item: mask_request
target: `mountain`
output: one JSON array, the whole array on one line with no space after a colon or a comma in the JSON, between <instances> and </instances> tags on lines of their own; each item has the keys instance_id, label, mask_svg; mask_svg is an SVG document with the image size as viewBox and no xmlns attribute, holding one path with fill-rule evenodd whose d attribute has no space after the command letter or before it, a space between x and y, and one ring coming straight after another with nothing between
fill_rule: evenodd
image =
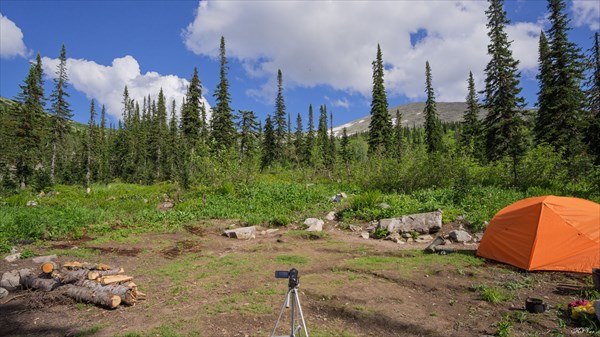
<instances>
[{"instance_id":1,"label":"mountain","mask_svg":"<svg viewBox=\"0 0 600 337\"><path fill-rule=\"evenodd\" d=\"M392 124L396 125L396 111L399 110L402 115L402 125L412 127L413 125L418 127L424 125L424 116L423 111L426 103L422 102L420 103L414 103L402 104L388 109L389 113L392 118ZM464 113L467 108L466 102L437 102L437 109L440 119L444 122L457 122L462 121ZM372 116L369 115L350 122L333 128L334 136L342 136L343 129L345 126L349 135L368 131L369 124ZM480 118L484 117L485 113L482 109L480 112Z\"/></svg>"}]
</instances>

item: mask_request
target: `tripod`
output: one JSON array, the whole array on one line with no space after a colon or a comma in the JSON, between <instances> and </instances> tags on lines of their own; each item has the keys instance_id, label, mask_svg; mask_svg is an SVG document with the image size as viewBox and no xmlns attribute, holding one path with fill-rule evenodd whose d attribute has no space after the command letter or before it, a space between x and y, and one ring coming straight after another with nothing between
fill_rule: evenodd
<instances>
[{"instance_id":1,"label":"tripod","mask_svg":"<svg viewBox=\"0 0 600 337\"><path fill-rule=\"evenodd\" d=\"M290 307L290 296L291 298L291 314L290 318L291 322L291 334L283 336L276 336L279 337L299 337L298 332L303 327L304 336L309 337L307 329L298 294L298 288L297 284L294 286L290 286L287 293L282 306L277 320L271 335L269 337L277 337L274 335L278 325L285 309ZM300 315L302 326L299 321L297 326L295 326L295 311L296 305Z\"/></svg>"}]
</instances>

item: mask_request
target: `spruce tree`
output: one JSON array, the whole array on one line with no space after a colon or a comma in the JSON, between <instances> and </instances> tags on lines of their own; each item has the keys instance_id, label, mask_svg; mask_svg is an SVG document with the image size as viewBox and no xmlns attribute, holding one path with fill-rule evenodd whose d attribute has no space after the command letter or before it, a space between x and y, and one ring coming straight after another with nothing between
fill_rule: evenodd
<instances>
[{"instance_id":1,"label":"spruce tree","mask_svg":"<svg viewBox=\"0 0 600 337\"><path fill-rule=\"evenodd\" d=\"M231 97L229 91L229 85L227 77L227 72L228 68L227 63L224 38L222 35L220 46L220 81L214 94L216 103L212 113L211 128L213 141L212 146L215 151L232 150L236 142L236 132L233 119L232 110L230 106L231 102Z\"/></svg>"},{"instance_id":2,"label":"spruce tree","mask_svg":"<svg viewBox=\"0 0 600 337\"><path fill-rule=\"evenodd\" d=\"M330 170L334 167L336 160L336 141L333 130L333 115L331 111L330 114L330 122L329 139L327 152L326 159L326 165Z\"/></svg>"},{"instance_id":3,"label":"spruce tree","mask_svg":"<svg viewBox=\"0 0 600 337\"><path fill-rule=\"evenodd\" d=\"M590 78L588 82L587 99L587 122L586 135L585 139L589 147L590 151L595 157L595 163L600 166L600 55L599 34L597 31L594 36L594 44L590 59Z\"/></svg>"},{"instance_id":4,"label":"spruce tree","mask_svg":"<svg viewBox=\"0 0 600 337\"><path fill-rule=\"evenodd\" d=\"M341 158L346 166L348 173L350 173L349 168L350 155L349 146L349 140L346 127L344 127L342 133L342 135L340 147L340 154Z\"/></svg>"},{"instance_id":5,"label":"spruce tree","mask_svg":"<svg viewBox=\"0 0 600 337\"><path fill-rule=\"evenodd\" d=\"M202 88L197 69L195 66L194 72L189 85L184 106L182 107L181 116L181 125L182 135L192 151L198 146L201 135L201 131L205 128L202 114L202 110L203 106L201 102L202 94Z\"/></svg>"},{"instance_id":6,"label":"spruce tree","mask_svg":"<svg viewBox=\"0 0 600 337\"><path fill-rule=\"evenodd\" d=\"M373 79L372 100L370 113L371 115L371 121L369 127L369 137L368 141L369 147L369 154L381 153L385 150L389 148L390 141L390 137L392 133L392 128L391 119L389 115L387 98L384 83L384 67L381 49L378 43L377 50L376 59L373 63Z\"/></svg>"},{"instance_id":7,"label":"spruce tree","mask_svg":"<svg viewBox=\"0 0 600 337\"><path fill-rule=\"evenodd\" d=\"M317 147L321 156L321 160L325 160L328 155L328 145L329 145L327 133L327 109L325 105L321 105L320 110L319 121L317 133Z\"/></svg>"},{"instance_id":8,"label":"spruce tree","mask_svg":"<svg viewBox=\"0 0 600 337\"><path fill-rule=\"evenodd\" d=\"M169 129L168 128L168 123L166 101L162 87L159 92L156 107L156 114L153 119L154 131L156 142L155 150L156 170L156 176L159 181L164 180L165 172L167 169L167 163L166 159L167 155L167 141Z\"/></svg>"},{"instance_id":9,"label":"spruce tree","mask_svg":"<svg viewBox=\"0 0 600 337\"><path fill-rule=\"evenodd\" d=\"M426 145L428 153L434 153L440 151L442 147L442 133L441 124L437 112L434 90L432 84L432 80L431 69L428 61L426 61L426 87L425 91L427 95L424 111L425 119L425 135Z\"/></svg>"},{"instance_id":10,"label":"spruce tree","mask_svg":"<svg viewBox=\"0 0 600 337\"><path fill-rule=\"evenodd\" d=\"M540 70L545 72L540 74L542 90L540 97L538 115L536 119L536 138L538 142L545 142L552 145L558 150L564 149L565 158L570 160L583 152L582 140L583 134L582 119L585 97L581 87L581 83L583 79L582 56L578 46L568 40L569 20L565 11L565 2L561 0L548 0L549 19L551 26L547 35L549 43L545 62L540 65Z\"/></svg>"},{"instance_id":11,"label":"spruce tree","mask_svg":"<svg viewBox=\"0 0 600 337\"><path fill-rule=\"evenodd\" d=\"M476 158L481 159L481 145L482 131L481 122L479 119L479 113L480 109L479 100L475 87L475 83L472 72L469 72L469 76L467 81L468 85L468 93L466 98L467 110L464 112L462 124L462 130L460 139L461 141L461 145L465 148L467 153Z\"/></svg>"},{"instance_id":12,"label":"spruce tree","mask_svg":"<svg viewBox=\"0 0 600 337\"><path fill-rule=\"evenodd\" d=\"M38 164L41 156L41 142L45 135L46 129L45 110L44 112L45 101L42 78L43 74L39 52L35 63L31 64L26 78L23 85L20 85L21 91L17 96L16 100L21 103L16 109L16 125L15 136L18 146L16 162L16 173L18 181L22 187L27 186L33 174L34 167Z\"/></svg>"},{"instance_id":13,"label":"spruce tree","mask_svg":"<svg viewBox=\"0 0 600 337\"><path fill-rule=\"evenodd\" d=\"M96 146L98 150L98 180L102 182L108 182L110 177L109 166L109 143L108 136L106 130L106 111L104 103L101 108L100 122L98 126L98 133L97 142L98 142Z\"/></svg>"},{"instance_id":14,"label":"spruce tree","mask_svg":"<svg viewBox=\"0 0 600 337\"><path fill-rule=\"evenodd\" d=\"M399 109L396 110L396 115L395 117L396 121L394 129L394 139L393 143L394 147L394 157L399 160L401 158L404 144L403 143L403 138L402 119L402 115Z\"/></svg>"},{"instance_id":15,"label":"spruce tree","mask_svg":"<svg viewBox=\"0 0 600 337\"><path fill-rule=\"evenodd\" d=\"M264 169L272 165L276 158L277 151L276 146L276 135L273 124L271 120L271 116L269 114L265 122L262 149L261 168Z\"/></svg>"},{"instance_id":16,"label":"spruce tree","mask_svg":"<svg viewBox=\"0 0 600 337\"><path fill-rule=\"evenodd\" d=\"M313 153L315 141L314 128L314 120L312 104L310 104L308 114L308 129L305 142L304 152L304 156L303 160L307 166L313 164Z\"/></svg>"},{"instance_id":17,"label":"spruce tree","mask_svg":"<svg viewBox=\"0 0 600 337\"><path fill-rule=\"evenodd\" d=\"M509 23L504 10L502 0L490 0L490 5L486 13L488 20L487 24L490 41L488 48L488 54L491 58L485 69L485 83L483 107L488 110L484 121L485 135L485 149L487 160L494 161L509 155L512 161L513 181L516 185L518 161L524 151L522 108L526 105L524 99L520 96L518 62L513 57L505 27Z\"/></svg>"},{"instance_id":18,"label":"spruce tree","mask_svg":"<svg viewBox=\"0 0 600 337\"><path fill-rule=\"evenodd\" d=\"M91 187L93 166L95 165L94 161L95 151L95 144L97 143L96 136L96 128L95 121L96 117L95 104L94 100L92 99L90 107L90 117L88 123L87 137L86 142L87 146L86 151L86 173L85 177L86 187Z\"/></svg>"},{"instance_id":19,"label":"spruce tree","mask_svg":"<svg viewBox=\"0 0 600 337\"><path fill-rule=\"evenodd\" d=\"M552 123L552 117L549 113L549 106L551 99L549 96L551 92L552 61L549 57L549 43L543 30L540 34L538 50L538 71L537 78L539 82L538 101L536 105L538 109L535 116L534 133L536 141L541 143L545 136L545 129L548 124Z\"/></svg>"},{"instance_id":20,"label":"spruce tree","mask_svg":"<svg viewBox=\"0 0 600 337\"><path fill-rule=\"evenodd\" d=\"M240 134L240 149L239 151L241 159L245 159L250 158L253 154L255 150L256 146L256 140L258 132L258 124L256 120L256 117L253 111L245 110L239 110L240 118L239 126Z\"/></svg>"},{"instance_id":21,"label":"spruce tree","mask_svg":"<svg viewBox=\"0 0 600 337\"><path fill-rule=\"evenodd\" d=\"M304 145L304 140L303 127L301 115L300 113L297 114L296 123L296 128L294 136L294 145L296 162L298 165L300 161L303 157L305 152Z\"/></svg>"},{"instance_id":22,"label":"spruce tree","mask_svg":"<svg viewBox=\"0 0 600 337\"><path fill-rule=\"evenodd\" d=\"M165 145L165 179L172 179L176 177L176 173L177 149L179 140L178 137L178 126L176 112L176 102L174 99L171 104L171 110L169 122L168 127L168 137L167 141Z\"/></svg>"},{"instance_id":23,"label":"spruce tree","mask_svg":"<svg viewBox=\"0 0 600 337\"><path fill-rule=\"evenodd\" d=\"M278 89L275 103L276 105L276 109L275 114L273 119L273 123L275 138L275 145L276 143L275 153L276 159L281 160L283 159L285 143L286 129L286 115L284 98L283 94L282 73L279 68L277 78L277 85Z\"/></svg>"},{"instance_id":24,"label":"spruce tree","mask_svg":"<svg viewBox=\"0 0 600 337\"><path fill-rule=\"evenodd\" d=\"M69 130L68 120L73 116L70 105L66 99L71 95L67 92L68 80L68 76L66 70L66 52L64 44L63 44L60 51L59 62L56 73L56 78L54 79L55 85L50 97L52 103L50 112L52 115L52 144L51 173L51 178L54 183L55 179L55 170L57 161L57 157L59 149L64 142Z\"/></svg>"}]
</instances>

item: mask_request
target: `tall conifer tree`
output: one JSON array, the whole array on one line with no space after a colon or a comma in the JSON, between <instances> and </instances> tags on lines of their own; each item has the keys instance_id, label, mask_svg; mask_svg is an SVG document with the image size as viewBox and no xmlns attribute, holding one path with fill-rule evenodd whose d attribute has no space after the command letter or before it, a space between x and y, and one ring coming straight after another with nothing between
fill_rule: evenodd
<instances>
[{"instance_id":1,"label":"tall conifer tree","mask_svg":"<svg viewBox=\"0 0 600 337\"><path fill-rule=\"evenodd\" d=\"M313 153L315 140L314 129L314 120L312 104L310 104L308 114L308 129L305 142L304 155L304 161L307 165L311 165L313 162L313 156L312 158Z\"/></svg>"},{"instance_id":2,"label":"tall conifer tree","mask_svg":"<svg viewBox=\"0 0 600 337\"><path fill-rule=\"evenodd\" d=\"M472 72L469 72L469 76L467 81L468 85L468 93L466 98L467 110L464 112L462 125L461 140L462 145L466 150L466 152L476 158L481 159L481 147L482 131L481 122L479 119L479 113L480 109L479 100L475 87L475 83Z\"/></svg>"},{"instance_id":3,"label":"tall conifer tree","mask_svg":"<svg viewBox=\"0 0 600 337\"><path fill-rule=\"evenodd\" d=\"M597 31L594 36L594 47L593 45L590 61L590 78L588 82L587 99L587 115L588 123L585 140L588 144L590 151L595 157L595 161L597 165L600 165L600 53L599 34Z\"/></svg>"},{"instance_id":4,"label":"tall conifer tree","mask_svg":"<svg viewBox=\"0 0 600 337\"><path fill-rule=\"evenodd\" d=\"M271 166L276 159L277 150L276 147L276 136L272 121L269 114L265 122L262 148L261 167L263 169Z\"/></svg>"},{"instance_id":5,"label":"tall conifer tree","mask_svg":"<svg viewBox=\"0 0 600 337\"><path fill-rule=\"evenodd\" d=\"M303 157L305 152L304 145L304 139L302 119L300 113L297 114L296 123L296 128L294 136L294 142L295 156L297 163L297 164L301 161Z\"/></svg>"},{"instance_id":6,"label":"tall conifer tree","mask_svg":"<svg viewBox=\"0 0 600 337\"><path fill-rule=\"evenodd\" d=\"M228 70L224 38L222 35L220 45L220 81L214 94L216 104L212 112L212 116L211 127L213 143L213 149L217 151L226 150L232 150L236 142L236 132L233 119L232 110L230 106L231 102L231 97L229 91L229 85L227 77L227 70Z\"/></svg>"},{"instance_id":7,"label":"tall conifer tree","mask_svg":"<svg viewBox=\"0 0 600 337\"><path fill-rule=\"evenodd\" d=\"M183 136L190 146L190 148L194 148L197 146L201 136L201 132L204 128L205 121L202 121L202 104L201 100L202 96L202 88L197 69L195 66L194 72L187 91L185 104L182 108L181 115L181 127Z\"/></svg>"},{"instance_id":8,"label":"tall conifer tree","mask_svg":"<svg viewBox=\"0 0 600 337\"><path fill-rule=\"evenodd\" d=\"M52 103L50 112L52 115L52 136L51 140L52 144L51 171L51 178L54 183L55 180L55 171L58 152L65 139L66 134L69 132L68 120L73 116L67 97L71 96L67 93L68 82L68 78L66 66L66 52L64 43L61 48L59 59L59 64L56 71L55 85L50 97Z\"/></svg>"},{"instance_id":9,"label":"tall conifer tree","mask_svg":"<svg viewBox=\"0 0 600 337\"><path fill-rule=\"evenodd\" d=\"M276 149L275 156L278 160L283 160L286 132L286 110L283 92L282 72L279 68L277 78L277 95L275 103L276 105L276 109L275 114L273 120L273 124L275 136Z\"/></svg>"},{"instance_id":10,"label":"tall conifer tree","mask_svg":"<svg viewBox=\"0 0 600 337\"><path fill-rule=\"evenodd\" d=\"M425 139L428 153L434 153L440 151L442 147L442 134L441 123L438 117L434 91L432 84L432 80L431 69L428 61L426 61L426 87L425 91L427 95L424 111L425 119Z\"/></svg>"},{"instance_id":11,"label":"tall conifer tree","mask_svg":"<svg viewBox=\"0 0 600 337\"><path fill-rule=\"evenodd\" d=\"M485 142L486 156L488 160L494 161L506 156L510 156L512 160L513 172L513 183L516 183L518 161L524 150L522 109L526 103L520 95L518 63L513 57L505 27L509 22L503 7L503 0L490 0L490 5L486 13L488 20L487 24L490 41L488 48L488 54L491 58L485 69L484 107L487 111L487 115L484 121L485 133Z\"/></svg>"},{"instance_id":12,"label":"tall conifer tree","mask_svg":"<svg viewBox=\"0 0 600 337\"><path fill-rule=\"evenodd\" d=\"M254 153L256 146L256 140L258 133L258 124L256 120L256 117L253 111L245 110L240 110L240 120L239 124L240 136L240 155L241 159L246 159L251 157Z\"/></svg>"},{"instance_id":13,"label":"tall conifer tree","mask_svg":"<svg viewBox=\"0 0 600 337\"><path fill-rule=\"evenodd\" d=\"M85 177L86 187L90 187L91 185L93 172L95 163L94 164L95 148L95 144L97 144L96 133L96 126L95 122L96 116L95 103L93 99L92 99L90 107L90 117L88 123L88 128L87 137L86 144L87 142L86 153L86 173Z\"/></svg>"},{"instance_id":14,"label":"tall conifer tree","mask_svg":"<svg viewBox=\"0 0 600 337\"><path fill-rule=\"evenodd\" d=\"M384 83L384 67L381 49L378 43L377 50L376 59L373 63L373 81L372 98L370 114L371 114L371 121L369 127L369 136L368 141L370 154L380 153L389 148L390 138L392 131L391 119L388 110L388 103Z\"/></svg>"},{"instance_id":15,"label":"tall conifer tree","mask_svg":"<svg viewBox=\"0 0 600 337\"><path fill-rule=\"evenodd\" d=\"M548 8L550 12L549 19L551 25L547 35L549 43L549 48L547 52L547 63L542 62L540 69L546 72L541 73L543 94L540 98L538 114L536 121L536 137L538 142L546 142L552 145L557 149L564 149L565 158L571 159L583 152L582 141L583 134L582 119L585 97L581 87L581 83L584 77L581 51L576 44L568 40L569 20L565 11L565 2L561 0L548 0Z\"/></svg>"}]
</instances>

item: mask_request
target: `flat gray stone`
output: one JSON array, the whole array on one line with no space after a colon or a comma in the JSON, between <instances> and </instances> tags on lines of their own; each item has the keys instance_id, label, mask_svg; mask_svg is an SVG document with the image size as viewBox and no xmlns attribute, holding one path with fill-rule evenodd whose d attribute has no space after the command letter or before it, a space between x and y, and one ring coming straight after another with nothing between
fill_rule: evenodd
<instances>
[{"instance_id":1,"label":"flat gray stone","mask_svg":"<svg viewBox=\"0 0 600 337\"><path fill-rule=\"evenodd\" d=\"M20 259L21 255L21 253L16 253L9 255L5 257L5 261L9 262L10 263L14 262Z\"/></svg>"},{"instance_id":2,"label":"flat gray stone","mask_svg":"<svg viewBox=\"0 0 600 337\"><path fill-rule=\"evenodd\" d=\"M327 214L325 218L327 219L325 220L332 221L336 219L336 212L334 212L332 211Z\"/></svg>"},{"instance_id":3,"label":"flat gray stone","mask_svg":"<svg viewBox=\"0 0 600 337\"><path fill-rule=\"evenodd\" d=\"M378 228L384 228L391 232L416 232L420 234L429 234L434 233L440 230L442 226L442 211L436 211L433 212L405 215L399 218L381 219L378 224Z\"/></svg>"},{"instance_id":4,"label":"flat gray stone","mask_svg":"<svg viewBox=\"0 0 600 337\"><path fill-rule=\"evenodd\" d=\"M307 231L311 231L321 232L323 229L324 221L321 220L316 218L309 218L304 221L304 225L308 227Z\"/></svg>"},{"instance_id":5,"label":"flat gray stone","mask_svg":"<svg viewBox=\"0 0 600 337\"><path fill-rule=\"evenodd\" d=\"M454 230L449 233L450 238L454 241L460 243L462 243L467 242L472 240L472 236L468 233L466 231L458 230Z\"/></svg>"},{"instance_id":6,"label":"flat gray stone","mask_svg":"<svg viewBox=\"0 0 600 337\"><path fill-rule=\"evenodd\" d=\"M1 287L9 291L13 291L19 288L20 286L20 276L19 271L15 270L5 272L2 276L0 280L0 287Z\"/></svg>"},{"instance_id":7,"label":"flat gray stone","mask_svg":"<svg viewBox=\"0 0 600 337\"><path fill-rule=\"evenodd\" d=\"M246 240L250 239L255 238L256 232L256 228L255 226L252 226L248 227L244 227L235 229L227 230L224 231L224 235L228 236L229 238L233 238L241 240Z\"/></svg>"},{"instance_id":8,"label":"flat gray stone","mask_svg":"<svg viewBox=\"0 0 600 337\"><path fill-rule=\"evenodd\" d=\"M416 243L428 243L432 241L433 241L433 237L430 235L420 235L415 239Z\"/></svg>"},{"instance_id":9,"label":"flat gray stone","mask_svg":"<svg viewBox=\"0 0 600 337\"><path fill-rule=\"evenodd\" d=\"M358 232L362 231L362 227L354 225L349 225L349 229L353 232Z\"/></svg>"},{"instance_id":10,"label":"flat gray stone","mask_svg":"<svg viewBox=\"0 0 600 337\"><path fill-rule=\"evenodd\" d=\"M8 296L8 290L7 290L4 288L0 287L0 299L4 298Z\"/></svg>"},{"instance_id":11,"label":"flat gray stone","mask_svg":"<svg viewBox=\"0 0 600 337\"><path fill-rule=\"evenodd\" d=\"M361 233L361 237L364 239L369 239L369 232L364 231L362 232Z\"/></svg>"},{"instance_id":12,"label":"flat gray stone","mask_svg":"<svg viewBox=\"0 0 600 337\"><path fill-rule=\"evenodd\" d=\"M57 259L57 255L49 255L47 256L43 256L33 257L32 260L35 263L45 263L56 260Z\"/></svg>"}]
</instances>

